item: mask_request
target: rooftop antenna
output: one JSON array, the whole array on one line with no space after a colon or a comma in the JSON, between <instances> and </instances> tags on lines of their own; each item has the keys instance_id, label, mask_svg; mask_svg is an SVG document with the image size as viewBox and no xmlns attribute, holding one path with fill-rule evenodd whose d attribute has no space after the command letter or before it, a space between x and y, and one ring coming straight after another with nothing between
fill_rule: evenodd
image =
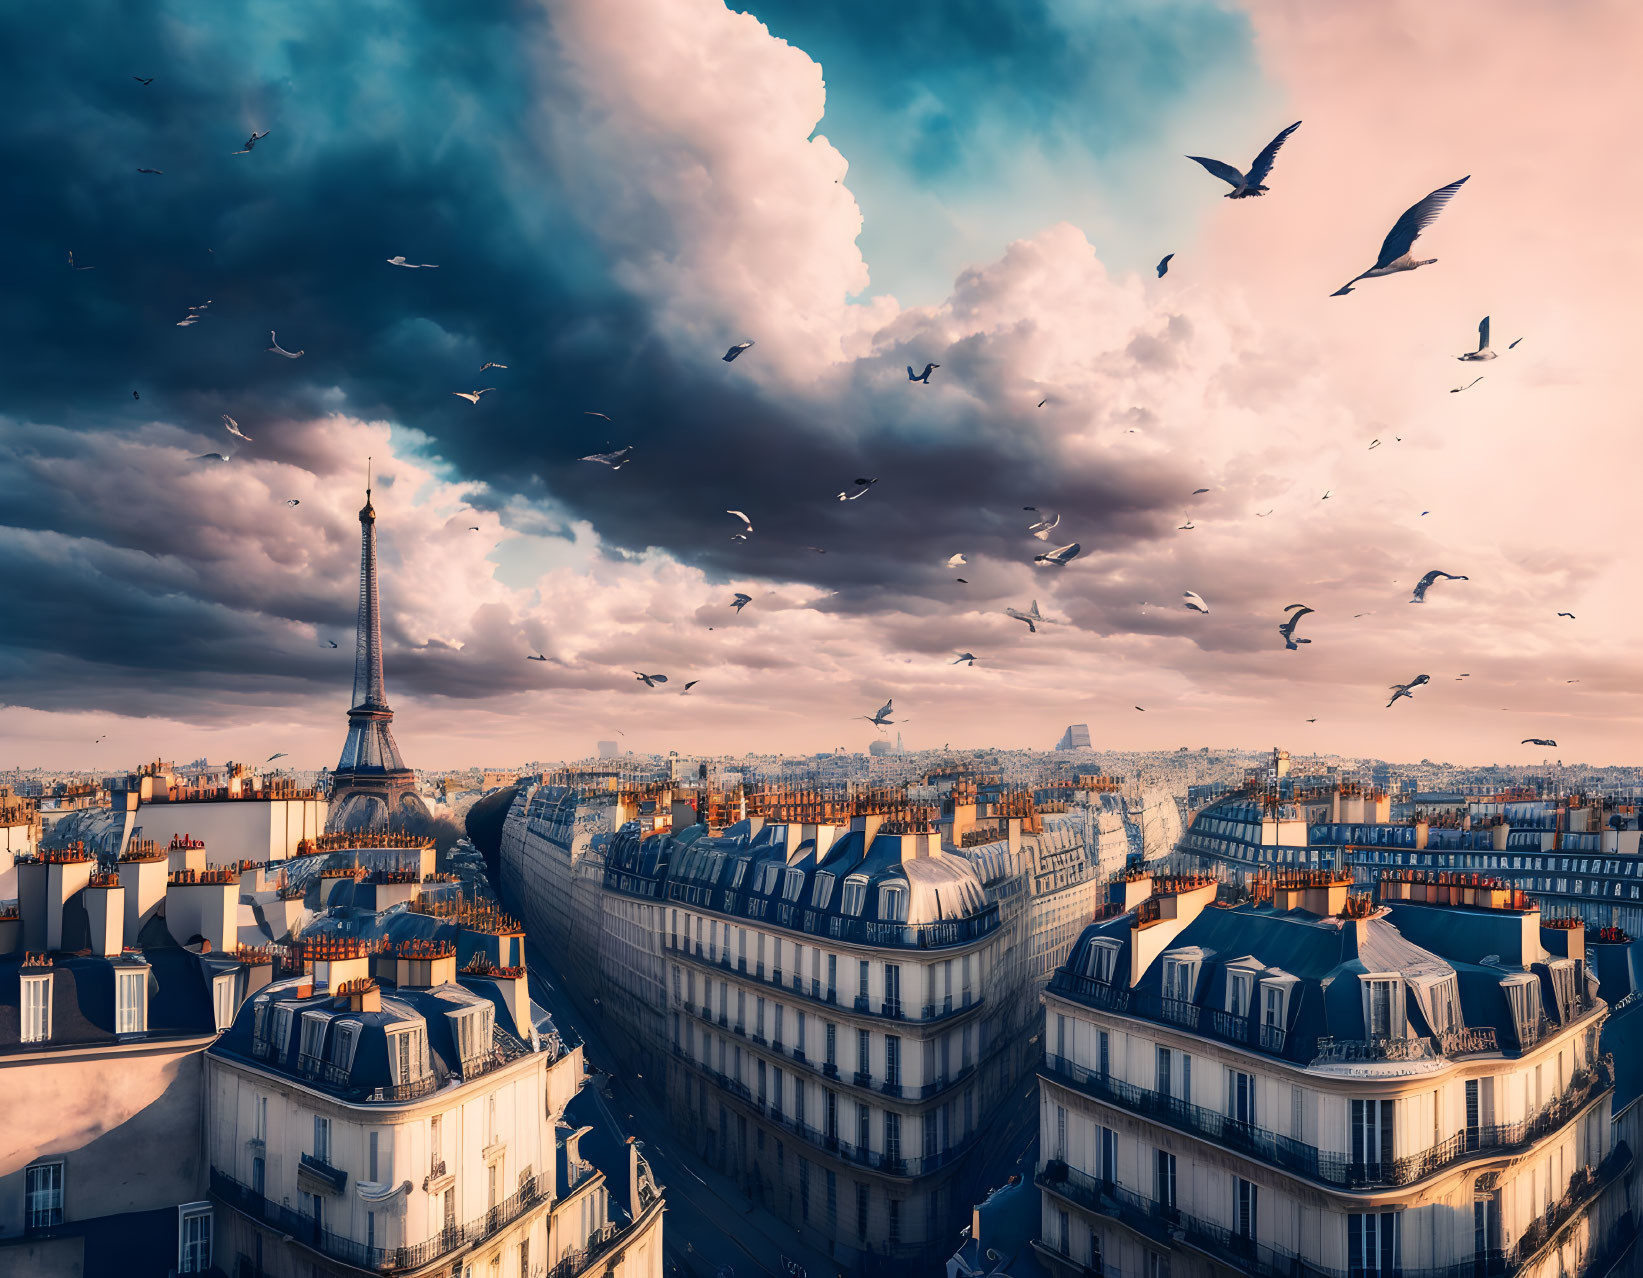
<instances>
[{"instance_id":1,"label":"rooftop antenna","mask_svg":"<svg viewBox=\"0 0 1643 1278\"><path fill-rule=\"evenodd\" d=\"M371 462L372 458L368 454L367 463L367 494L368 502L370 497L372 484L371 479Z\"/></svg>"}]
</instances>

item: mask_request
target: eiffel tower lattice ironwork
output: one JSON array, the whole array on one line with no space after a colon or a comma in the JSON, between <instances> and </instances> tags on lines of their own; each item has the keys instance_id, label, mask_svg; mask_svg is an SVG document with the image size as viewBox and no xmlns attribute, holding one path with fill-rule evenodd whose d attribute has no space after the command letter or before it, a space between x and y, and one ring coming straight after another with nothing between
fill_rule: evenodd
<instances>
[{"instance_id":1,"label":"eiffel tower lattice ironwork","mask_svg":"<svg viewBox=\"0 0 1643 1278\"><path fill-rule=\"evenodd\" d=\"M352 706L348 712L349 727L339 762L334 772L328 830L358 830L376 828L427 813L416 792L414 775L401 756L391 730L393 712L387 701L383 669L375 513L368 479L365 504L359 513L362 537L359 602Z\"/></svg>"}]
</instances>

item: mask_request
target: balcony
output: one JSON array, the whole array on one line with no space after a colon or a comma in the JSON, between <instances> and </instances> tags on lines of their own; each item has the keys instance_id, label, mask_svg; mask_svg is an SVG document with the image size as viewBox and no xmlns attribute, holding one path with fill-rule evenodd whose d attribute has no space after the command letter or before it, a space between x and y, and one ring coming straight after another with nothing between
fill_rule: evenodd
<instances>
[{"instance_id":1,"label":"balcony","mask_svg":"<svg viewBox=\"0 0 1643 1278\"><path fill-rule=\"evenodd\" d=\"M903 1005L899 999L887 999L880 1005L880 1015L887 1018L899 1020L907 1019Z\"/></svg>"},{"instance_id":2,"label":"balcony","mask_svg":"<svg viewBox=\"0 0 1643 1278\"><path fill-rule=\"evenodd\" d=\"M862 1088L871 1088L872 1084L872 1078L870 1072L859 1070L853 1075L853 1082L855 1086Z\"/></svg>"},{"instance_id":3,"label":"balcony","mask_svg":"<svg viewBox=\"0 0 1643 1278\"><path fill-rule=\"evenodd\" d=\"M823 1064L822 1069L824 1076L835 1080L839 1078L839 1069L835 1062L830 1061Z\"/></svg>"},{"instance_id":4,"label":"balcony","mask_svg":"<svg viewBox=\"0 0 1643 1278\"><path fill-rule=\"evenodd\" d=\"M1421 1151L1389 1162L1353 1161L1348 1155L1318 1148L1177 1098L1094 1073L1052 1053L1046 1058L1045 1077L1113 1106L1212 1141L1246 1156L1335 1187L1357 1189L1408 1185L1460 1161L1480 1157L1498 1157L1518 1153L1563 1125L1613 1086L1612 1062L1605 1057L1595 1070L1577 1071L1568 1090L1528 1120L1465 1129Z\"/></svg>"},{"instance_id":5,"label":"balcony","mask_svg":"<svg viewBox=\"0 0 1643 1278\"><path fill-rule=\"evenodd\" d=\"M854 1010L858 1012L867 1013L871 1013L871 1004L869 996L865 994L858 994L854 999L853 1004Z\"/></svg>"},{"instance_id":6,"label":"balcony","mask_svg":"<svg viewBox=\"0 0 1643 1278\"><path fill-rule=\"evenodd\" d=\"M360 1269L381 1272L422 1267L458 1249L480 1242L505 1228L536 1205L548 1203L550 1186L540 1176L529 1179L515 1194L482 1215L462 1225L446 1228L420 1243L395 1247L372 1247L325 1229L314 1219L266 1199L250 1187L213 1168L211 1175L211 1193L238 1212L331 1258Z\"/></svg>"}]
</instances>

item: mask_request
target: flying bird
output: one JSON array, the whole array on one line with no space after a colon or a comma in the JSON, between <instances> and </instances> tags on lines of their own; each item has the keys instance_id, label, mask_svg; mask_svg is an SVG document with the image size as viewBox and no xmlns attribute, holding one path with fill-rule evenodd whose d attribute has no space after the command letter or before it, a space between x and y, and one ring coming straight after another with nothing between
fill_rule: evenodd
<instances>
[{"instance_id":1,"label":"flying bird","mask_svg":"<svg viewBox=\"0 0 1643 1278\"><path fill-rule=\"evenodd\" d=\"M1423 230L1429 226L1468 179L1469 175L1432 192L1405 211L1385 238L1374 266L1349 281L1331 296L1341 296L1354 291L1353 286L1361 279L1392 275L1435 263L1437 259L1414 260L1411 255L1412 246Z\"/></svg>"},{"instance_id":2,"label":"flying bird","mask_svg":"<svg viewBox=\"0 0 1643 1278\"><path fill-rule=\"evenodd\" d=\"M617 471L631 459L633 446L629 445L610 453L599 453L580 457L580 461L593 462L608 466Z\"/></svg>"},{"instance_id":3,"label":"flying bird","mask_svg":"<svg viewBox=\"0 0 1643 1278\"><path fill-rule=\"evenodd\" d=\"M1471 388L1484 379L1481 375L1464 386L1453 388L1452 387L1450 393L1460 393Z\"/></svg>"},{"instance_id":4,"label":"flying bird","mask_svg":"<svg viewBox=\"0 0 1643 1278\"><path fill-rule=\"evenodd\" d=\"M294 507L300 504L300 499L287 499L285 503L288 507Z\"/></svg>"},{"instance_id":5,"label":"flying bird","mask_svg":"<svg viewBox=\"0 0 1643 1278\"><path fill-rule=\"evenodd\" d=\"M1003 613L1007 616L1025 623L1030 633L1036 633L1036 623L1046 621L1040 613L1036 600L1033 600L1029 610L1024 611L1011 607L1006 607Z\"/></svg>"},{"instance_id":6,"label":"flying bird","mask_svg":"<svg viewBox=\"0 0 1643 1278\"><path fill-rule=\"evenodd\" d=\"M248 442L254 442L251 437L242 432L236 420L223 413L222 420L229 433Z\"/></svg>"},{"instance_id":7,"label":"flying bird","mask_svg":"<svg viewBox=\"0 0 1643 1278\"><path fill-rule=\"evenodd\" d=\"M1198 488L1200 489L1195 489L1191 495L1200 495L1212 491L1208 488Z\"/></svg>"},{"instance_id":8,"label":"flying bird","mask_svg":"<svg viewBox=\"0 0 1643 1278\"><path fill-rule=\"evenodd\" d=\"M153 83L154 77L148 77L146 78L133 75L133 79L146 87Z\"/></svg>"},{"instance_id":9,"label":"flying bird","mask_svg":"<svg viewBox=\"0 0 1643 1278\"><path fill-rule=\"evenodd\" d=\"M288 757L285 752L278 752L268 757L270 758L264 762L271 762L282 757Z\"/></svg>"},{"instance_id":10,"label":"flying bird","mask_svg":"<svg viewBox=\"0 0 1643 1278\"><path fill-rule=\"evenodd\" d=\"M927 363L922 372L915 374L911 365L907 366L907 374L909 381L922 383L928 385L932 371L941 366L933 363Z\"/></svg>"},{"instance_id":11,"label":"flying bird","mask_svg":"<svg viewBox=\"0 0 1643 1278\"><path fill-rule=\"evenodd\" d=\"M1381 442L1378 438L1375 438L1367 448L1371 451L1380 446Z\"/></svg>"},{"instance_id":12,"label":"flying bird","mask_svg":"<svg viewBox=\"0 0 1643 1278\"><path fill-rule=\"evenodd\" d=\"M1201 165L1208 171L1235 188L1225 195L1229 200L1262 196L1269 190L1263 183L1270 172L1277 153L1287 138L1300 127L1301 121L1297 121L1274 137L1254 160L1247 174L1222 161L1200 156L1186 156ZM1162 263L1158 273L1163 274Z\"/></svg>"},{"instance_id":13,"label":"flying bird","mask_svg":"<svg viewBox=\"0 0 1643 1278\"><path fill-rule=\"evenodd\" d=\"M1520 744L1534 744L1538 746L1556 748L1558 744L1556 740L1545 738L1530 738L1521 740Z\"/></svg>"},{"instance_id":14,"label":"flying bird","mask_svg":"<svg viewBox=\"0 0 1643 1278\"><path fill-rule=\"evenodd\" d=\"M612 419L607 414L600 412L584 410L583 415L599 418L611 423Z\"/></svg>"},{"instance_id":15,"label":"flying bird","mask_svg":"<svg viewBox=\"0 0 1643 1278\"><path fill-rule=\"evenodd\" d=\"M1059 513L1052 513L1028 526L1028 530L1031 535L1040 540L1047 541L1050 533L1058 526L1061 520ZM1028 510L1037 510L1029 506Z\"/></svg>"},{"instance_id":16,"label":"flying bird","mask_svg":"<svg viewBox=\"0 0 1643 1278\"><path fill-rule=\"evenodd\" d=\"M326 641L331 649L335 649L339 647L336 641L327 639Z\"/></svg>"},{"instance_id":17,"label":"flying bird","mask_svg":"<svg viewBox=\"0 0 1643 1278\"><path fill-rule=\"evenodd\" d=\"M480 526L468 526L468 530L473 531L480 531Z\"/></svg>"},{"instance_id":18,"label":"flying bird","mask_svg":"<svg viewBox=\"0 0 1643 1278\"><path fill-rule=\"evenodd\" d=\"M213 452L196 456L193 460L198 461L217 461L228 462L232 456L217 452Z\"/></svg>"},{"instance_id":19,"label":"flying bird","mask_svg":"<svg viewBox=\"0 0 1643 1278\"><path fill-rule=\"evenodd\" d=\"M408 269L438 269L438 264L417 264L409 263L403 255L397 255L385 261L389 264Z\"/></svg>"},{"instance_id":20,"label":"flying bird","mask_svg":"<svg viewBox=\"0 0 1643 1278\"><path fill-rule=\"evenodd\" d=\"M659 684L668 682L666 674L650 674L634 671L637 681L644 683L648 687L653 688Z\"/></svg>"},{"instance_id":21,"label":"flying bird","mask_svg":"<svg viewBox=\"0 0 1643 1278\"><path fill-rule=\"evenodd\" d=\"M1034 563L1043 566L1064 567L1081 553L1081 545L1077 543L1072 543L1035 556Z\"/></svg>"},{"instance_id":22,"label":"flying bird","mask_svg":"<svg viewBox=\"0 0 1643 1278\"><path fill-rule=\"evenodd\" d=\"M259 134L254 129L242 150L231 153L237 155L250 153L258 141L268 136L267 130Z\"/></svg>"},{"instance_id":23,"label":"flying bird","mask_svg":"<svg viewBox=\"0 0 1643 1278\"><path fill-rule=\"evenodd\" d=\"M485 362L479 371L483 372L494 368L506 370L508 366L504 364L493 362Z\"/></svg>"},{"instance_id":24,"label":"flying bird","mask_svg":"<svg viewBox=\"0 0 1643 1278\"><path fill-rule=\"evenodd\" d=\"M274 329L270 331L270 339L271 345L266 349L271 353L275 353L288 359L296 359L305 354L305 349L293 353L284 349L278 344Z\"/></svg>"},{"instance_id":25,"label":"flying bird","mask_svg":"<svg viewBox=\"0 0 1643 1278\"><path fill-rule=\"evenodd\" d=\"M724 362L732 362L748 349L754 345L754 341L748 341L731 346L722 358Z\"/></svg>"},{"instance_id":26,"label":"flying bird","mask_svg":"<svg viewBox=\"0 0 1643 1278\"><path fill-rule=\"evenodd\" d=\"M681 695L687 695L694 686L701 681L698 680L690 680L684 686Z\"/></svg>"},{"instance_id":27,"label":"flying bird","mask_svg":"<svg viewBox=\"0 0 1643 1278\"><path fill-rule=\"evenodd\" d=\"M867 494L871 488L864 487L853 493L839 492L836 496L837 501L853 501Z\"/></svg>"},{"instance_id":28,"label":"flying bird","mask_svg":"<svg viewBox=\"0 0 1643 1278\"><path fill-rule=\"evenodd\" d=\"M1414 689L1429 682L1429 676L1425 674L1419 674L1407 683L1390 685L1390 690L1393 694L1386 708L1390 708L1400 698L1412 698L1412 693Z\"/></svg>"},{"instance_id":29,"label":"flying bird","mask_svg":"<svg viewBox=\"0 0 1643 1278\"><path fill-rule=\"evenodd\" d=\"M68 263L72 269L82 271L96 269L92 266L80 266L75 263L74 254L72 250L68 250Z\"/></svg>"},{"instance_id":30,"label":"flying bird","mask_svg":"<svg viewBox=\"0 0 1643 1278\"><path fill-rule=\"evenodd\" d=\"M1189 519L1182 525L1178 526L1178 530L1192 530L1195 528L1195 524Z\"/></svg>"},{"instance_id":31,"label":"flying bird","mask_svg":"<svg viewBox=\"0 0 1643 1278\"><path fill-rule=\"evenodd\" d=\"M163 175L165 171L151 168L138 168L137 171L141 174Z\"/></svg>"},{"instance_id":32,"label":"flying bird","mask_svg":"<svg viewBox=\"0 0 1643 1278\"><path fill-rule=\"evenodd\" d=\"M1513 349L1524 339L1521 337L1516 339L1509 344L1508 349L1509 350Z\"/></svg>"},{"instance_id":33,"label":"flying bird","mask_svg":"<svg viewBox=\"0 0 1643 1278\"><path fill-rule=\"evenodd\" d=\"M1145 712L1145 708L1138 705L1134 705L1133 708L1138 711Z\"/></svg>"},{"instance_id":34,"label":"flying bird","mask_svg":"<svg viewBox=\"0 0 1643 1278\"><path fill-rule=\"evenodd\" d=\"M1427 591L1440 578L1450 580L1470 580L1466 575L1457 575L1434 569L1426 573L1415 585L1412 597L1409 602L1419 604L1424 602Z\"/></svg>"},{"instance_id":35,"label":"flying bird","mask_svg":"<svg viewBox=\"0 0 1643 1278\"><path fill-rule=\"evenodd\" d=\"M731 606L739 613L748 604L752 601L752 597L742 592L736 592L730 606Z\"/></svg>"},{"instance_id":36,"label":"flying bird","mask_svg":"<svg viewBox=\"0 0 1643 1278\"><path fill-rule=\"evenodd\" d=\"M546 662L548 660L544 654L536 654L534 655L528 655L527 660L542 662Z\"/></svg>"},{"instance_id":37,"label":"flying bird","mask_svg":"<svg viewBox=\"0 0 1643 1278\"><path fill-rule=\"evenodd\" d=\"M968 579L960 578L954 578L955 582L959 584L970 584Z\"/></svg>"},{"instance_id":38,"label":"flying bird","mask_svg":"<svg viewBox=\"0 0 1643 1278\"><path fill-rule=\"evenodd\" d=\"M483 394L494 390L496 388L484 388L471 392L451 392L454 396L466 399L472 404L476 405Z\"/></svg>"},{"instance_id":39,"label":"flying bird","mask_svg":"<svg viewBox=\"0 0 1643 1278\"><path fill-rule=\"evenodd\" d=\"M1478 346L1476 350L1464 353L1456 357L1461 361L1482 361L1495 359L1497 354L1490 349L1490 317L1484 316L1478 327Z\"/></svg>"},{"instance_id":40,"label":"flying bird","mask_svg":"<svg viewBox=\"0 0 1643 1278\"><path fill-rule=\"evenodd\" d=\"M1327 500L1331 497L1332 489L1325 492L1319 500Z\"/></svg>"},{"instance_id":41,"label":"flying bird","mask_svg":"<svg viewBox=\"0 0 1643 1278\"><path fill-rule=\"evenodd\" d=\"M732 534L731 540L746 541L754 529L750 520L746 514L738 510L727 510L724 512L740 519L745 526L743 531Z\"/></svg>"},{"instance_id":42,"label":"flying bird","mask_svg":"<svg viewBox=\"0 0 1643 1278\"><path fill-rule=\"evenodd\" d=\"M1267 517L1274 513L1274 510L1270 509L1266 512L1257 512L1255 517Z\"/></svg>"},{"instance_id":43,"label":"flying bird","mask_svg":"<svg viewBox=\"0 0 1643 1278\"><path fill-rule=\"evenodd\" d=\"M1556 615L1560 617L1566 617L1570 619L1576 619L1575 615L1571 612L1560 612Z\"/></svg>"},{"instance_id":44,"label":"flying bird","mask_svg":"<svg viewBox=\"0 0 1643 1278\"><path fill-rule=\"evenodd\" d=\"M1295 630L1302 617L1316 611L1310 607L1303 605L1290 605L1285 609L1292 614L1276 628L1283 637L1287 650L1298 650L1298 645L1312 642L1308 638L1296 639L1294 635Z\"/></svg>"},{"instance_id":45,"label":"flying bird","mask_svg":"<svg viewBox=\"0 0 1643 1278\"><path fill-rule=\"evenodd\" d=\"M140 400L140 394L135 390L133 390L132 394L133 400Z\"/></svg>"},{"instance_id":46,"label":"flying bird","mask_svg":"<svg viewBox=\"0 0 1643 1278\"><path fill-rule=\"evenodd\" d=\"M956 660L950 664L966 664L972 667L977 659L973 653L967 652L963 652L958 655Z\"/></svg>"},{"instance_id":47,"label":"flying bird","mask_svg":"<svg viewBox=\"0 0 1643 1278\"><path fill-rule=\"evenodd\" d=\"M865 719L880 728L896 722L888 717L892 712L893 700L887 700L883 707L872 715L854 716Z\"/></svg>"},{"instance_id":48,"label":"flying bird","mask_svg":"<svg viewBox=\"0 0 1643 1278\"><path fill-rule=\"evenodd\" d=\"M1167 273L1169 264L1175 254L1172 252L1164 256L1158 263L1156 269L1158 278L1164 277Z\"/></svg>"},{"instance_id":49,"label":"flying bird","mask_svg":"<svg viewBox=\"0 0 1643 1278\"><path fill-rule=\"evenodd\" d=\"M1195 592L1189 590L1182 593L1183 607L1206 615L1210 614L1210 608L1201 596Z\"/></svg>"}]
</instances>

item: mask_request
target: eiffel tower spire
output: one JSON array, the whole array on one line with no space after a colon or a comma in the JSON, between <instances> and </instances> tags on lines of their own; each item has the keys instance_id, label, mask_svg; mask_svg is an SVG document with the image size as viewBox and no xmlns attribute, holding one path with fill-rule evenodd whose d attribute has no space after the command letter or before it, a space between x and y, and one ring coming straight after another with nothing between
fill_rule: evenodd
<instances>
[{"instance_id":1,"label":"eiffel tower spire","mask_svg":"<svg viewBox=\"0 0 1643 1278\"><path fill-rule=\"evenodd\" d=\"M404 824L428 813L416 793L414 775L401 757L390 727L394 714L387 701L383 669L377 559L376 518L368 472L365 504L359 512L362 541L353 702L348 714L348 731L333 781L327 831L358 831Z\"/></svg>"}]
</instances>

